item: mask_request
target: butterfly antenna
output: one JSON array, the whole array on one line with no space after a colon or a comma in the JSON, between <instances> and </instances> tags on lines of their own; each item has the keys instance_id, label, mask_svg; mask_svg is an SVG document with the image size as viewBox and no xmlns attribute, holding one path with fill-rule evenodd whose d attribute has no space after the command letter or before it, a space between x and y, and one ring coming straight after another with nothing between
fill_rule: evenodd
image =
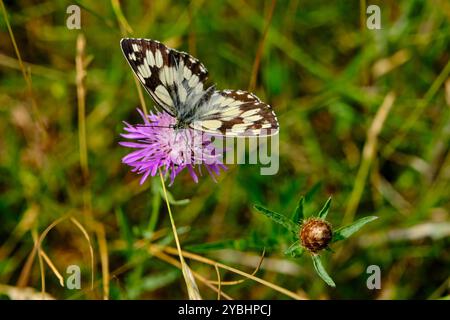
<instances>
[{"instance_id":1,"label":"butterfly antenna","mask_svg":"<svg viewBox=\"0 0 450 320\"><path fill-rule=\"evenodd\" d=\"M166 126L150 125L142 124L138 126L142 127L155 128L160 128L169 129L174 127L172 126Z\"/></svg>"},{"instance_id":2,"label":"butterfly antenna","mask_svg":"<svg viewBox=\"0 0 450 320\"><path fill-rule=\"evenodd\" d=\"M188 133L187 131L189 130L184 130L185 149L187 150L189 145L189 138Z\"/></svg>"}]
</instances>

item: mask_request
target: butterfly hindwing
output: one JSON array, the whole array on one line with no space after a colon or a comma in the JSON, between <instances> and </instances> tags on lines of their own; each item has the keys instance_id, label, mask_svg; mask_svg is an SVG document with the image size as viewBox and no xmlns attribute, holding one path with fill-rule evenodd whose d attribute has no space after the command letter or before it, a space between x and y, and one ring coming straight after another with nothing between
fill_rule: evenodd
<instances>
[{"instance_id":1,"label":"butterfly hindwing","mask_svg":"<svg viewBox=\"0 0 450 320\"><path fill-rule=\"evenodd\" d=\"M137 77L157 104L174 117L179 117L192 112L188 107L195 106L197 101L203 96L204 86L208 73L205 67L196 59L189 54L172 49L157 41L145 39L138 39L126 38L121 40L121 48L126 58Z\"/></svg>"},{"instance_id":2,"label":"butterfly hindwing","mask_svg":"<svg viewBox=\"0 0 450 320\"><path fill-rule=\"evenodd\" d=\"M221 91L215 91L208 102L197 111L197 120L192 124L192 128L212 134L230 136L242 136L253 135L264 136L276 134L278 131L278 122L275 113L269 105L263 102L256 96L250 92L238 90L225 90Z\"/></svg>"}]
</instances>

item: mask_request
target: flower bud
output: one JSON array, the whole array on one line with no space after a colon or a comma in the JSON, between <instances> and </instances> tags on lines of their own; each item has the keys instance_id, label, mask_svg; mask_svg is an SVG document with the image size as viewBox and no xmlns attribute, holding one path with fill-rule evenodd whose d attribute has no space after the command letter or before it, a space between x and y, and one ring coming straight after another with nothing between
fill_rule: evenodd
<instances>
[{"instance_id":1,"label":"flower bud","mask_svg":"<svg viewBox=\"0 0 450 320\"><path fill-rule=\"evenodd\" d=\"M330 242L332 238L332 230L331 226L327 221L317 218L312 218L305 221L302 226L300 232L300 238L302 246L312 253L316 253L323 249L327 247Z\"/></svg>"}]
</instances>

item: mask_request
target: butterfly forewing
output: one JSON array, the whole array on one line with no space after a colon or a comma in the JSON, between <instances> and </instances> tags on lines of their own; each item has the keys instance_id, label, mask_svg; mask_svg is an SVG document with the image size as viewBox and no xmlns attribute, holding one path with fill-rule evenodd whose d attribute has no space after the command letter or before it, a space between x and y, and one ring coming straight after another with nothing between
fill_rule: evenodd
<instances>
[{"instance_id":1,"label":"butterfly forewing","mask_svg":"<svg viewBox=\"0 0 450 320\"><path fill-rule=\"evenodd\" d=\"M239 90L224 90L222 91L215 91L208 103L200 107L197 113L197 120L192 124L192 128L212 134L231 136L241 136L254 135L263 136L276 134L278 131L278 122L275 113L269 105L261 101L258 97L251 93Z\"/></svg>"},{"instance_id":2,"label":"butterfly forewing","mask_svg":"<svg viewBox=\"0 0 450 320\"><path fill-rule=\"evenodd\" d=\"M169 48L157 41L144 39L134 39L126 38L121 40L121 46L123 53L137 77L157 104L174 117L179 117L190 112L189 106L194 105L200 100L204 90L204 82L206 81L208 73L206 69L198 60L186 53Z\"/></svg>"}]
</instances>

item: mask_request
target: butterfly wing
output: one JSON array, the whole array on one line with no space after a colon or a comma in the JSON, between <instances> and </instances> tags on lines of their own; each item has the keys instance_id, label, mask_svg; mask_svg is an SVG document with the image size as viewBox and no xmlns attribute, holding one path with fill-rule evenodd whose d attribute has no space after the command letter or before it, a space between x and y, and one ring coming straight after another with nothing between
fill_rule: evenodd
<instances>
[{"instance_id":1,"label":"butterfly wing","mask_svg":"<svg viewBox=\"0 0 450 320\"><path fill-rule=\"evenodd\" d=\"M205 84L208 74L207 70L200 61L188 54L168 47L157 41L146 39L124 38L121 42L121 47L125 57L139 80L156 103L168 113L189 124L193 128L210 134L231 136L254 135L272 135L278 133L278 121L271 107L249 92L238 90L231 90L215 91L213 86L205 90Z\"/></svg>"},{"instance_id":2,"label":"butterfly wing","mask_svg":"<svg viewBox=\"0 0 450 320\"><path fill-rule=\"evenodd\" d=\"M278 119L270 106L262 101L256 96L249 92L238 90L224 90L222 91L215 91L207 102L196 110L196 120L192 123L191 127L213 135L236 136L268 136L277 134L279 129Z\"/></svg>"},{"instance_id":3,"label":"butterfly wing","mask_svg":"<svg viewBox=\"0 0 450 320\"><path fill-rule=\"evenodd\" d=\"M156 103L168 113L175 117L179 117L194 112L188 108L196 106L204 94L204 83L207 79L208 73L207 69L197 59L186 53L168 47L158 41L146 39L124 38L120 43L124 55L135 74L141 83Z\"/></svg>"}]
</instances>

